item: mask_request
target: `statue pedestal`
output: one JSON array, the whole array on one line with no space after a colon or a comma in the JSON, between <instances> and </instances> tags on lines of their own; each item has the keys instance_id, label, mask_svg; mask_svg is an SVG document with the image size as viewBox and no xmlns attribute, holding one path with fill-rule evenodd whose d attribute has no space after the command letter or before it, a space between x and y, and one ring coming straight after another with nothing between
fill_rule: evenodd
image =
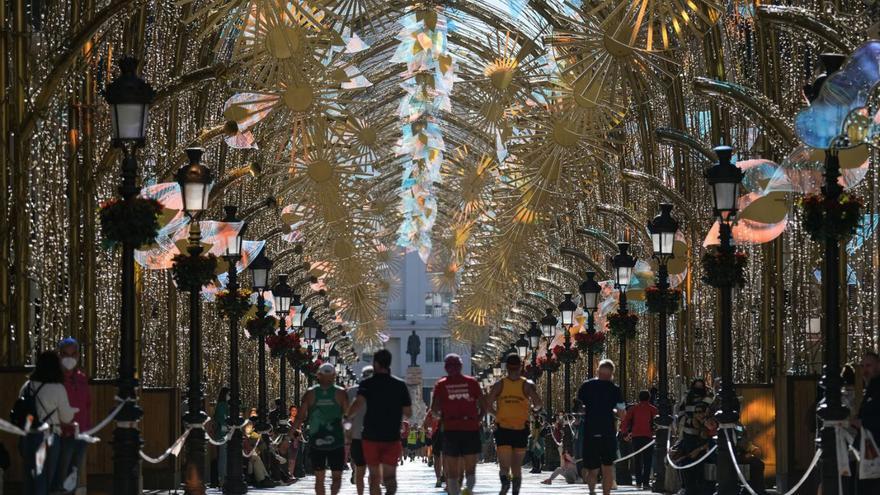
<instances>
[{"instance_id":1,"label":"statue pedestal","mask_svg":"<svg viewBox=\"0 0 880 495\"><path fill-rule=\"evenodd\" d=\"M413 387L417 387L421 389L423 382L422 368L415 366L409 366L406 371L405 381L408 386Z\"/></svg>"}]
</instances>

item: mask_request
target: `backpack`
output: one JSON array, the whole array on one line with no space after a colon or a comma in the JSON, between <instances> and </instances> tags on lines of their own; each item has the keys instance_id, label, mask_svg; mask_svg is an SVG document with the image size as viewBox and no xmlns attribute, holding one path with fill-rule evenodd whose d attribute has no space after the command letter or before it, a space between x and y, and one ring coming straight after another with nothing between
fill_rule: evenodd
<instances>
[{"instance_id":1,"label":"backpack","mask_svg":"<svg viewBox=\"0 0 880 495\"><path fill-rule=\"evenodd\" d=\"M45 418L39 419L37 409L37 396L45 383L41 384L34 392L29 382L21 395L16 400L10 413L10 419L12 423L20 428L24 429L29 416L33 418L32 428L39 427L43 422ZM47 417L54 413L54 411L47 416Z\"/></svg>"}]
</instances>

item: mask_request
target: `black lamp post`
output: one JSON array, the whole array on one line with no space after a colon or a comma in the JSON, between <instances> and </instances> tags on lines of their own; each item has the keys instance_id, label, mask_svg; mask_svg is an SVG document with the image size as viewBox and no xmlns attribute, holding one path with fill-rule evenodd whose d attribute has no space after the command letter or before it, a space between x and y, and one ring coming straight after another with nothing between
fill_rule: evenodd
<instances>
[{"instance_id":1,"label":"black lamp post","mask_svg":"<svg viewBox=\"0 0 880 495\"><path fill-rule=\"evenodd\" d=\"M828 236L824 243L824 260L822 272L822 279L825 316L824 321L824 360L823 375L821 379L825 395L818 408L817 413L824 423L821 435L822 461L822 493L830 495L839 495L836 436L832 422L847 420L850 410L842 403L841 392L842 384L840 376L840 350L841 346L839 304L840 278L840 240ZM827 203L836 203L843 190L838 181L841 174L836 142L830 149L825 150L825 183L821 189ZM839 70L846 58L844 55L828 53L819 56L826 72L814 82L811 88L810 101L816 98L828 76Z\"/></svg>"},{"instance_id":2,"label":"black lamp post","mask_svg":"<svg viewBox=\"0 0 880 495\"><path fill-rule=\"evenodd\" d=\"M301 300L300 294L293 294L293 298L291 302L291 308L293 312L291 316L291 328L300 335L305 319L305 312L309 309ZM293 370L294 384L294 405L299 408L300 386L300 371L297 366Z\"/></svg>"},{"instance_id":3,"label":"black lamp post","mask_svg":"<svg viewBox=\"0 0 880 495\"><path fill-rule=\"evenodd\" d=\"M732 224L737 212L738 191L743 175L742 171L731 162L733 148L726 146L719 146L714 149L719 161L705 172L705 176L713 191L713 213L719 220L720 252L731 255L735 252L732 243ZM722 425L735 424L739 419L738 403L733 382L732 311L733 285L719 287L721 363L721 406L715 416ZM722 459L718 466L718 485L717 494L722 495L734 495L739 490L729 451L726 445L726 435L719 435L719 439L722 444L719 448L719 455Z\"/></svg>"},{"instance_id":4,"label":"black lamp post","mask_svg":"<svg viewBox=\"0 0 880 495\"><path fill-rule=\"evenodd\" d=\"M241 406L240 395L239 356L239 340L240 322L238 314L230 314L229 319L230 358L229 365L230 387L228 427L235 427L241 425L242 419L240 415ZM229 266L227 288L230 294L237 294L239 287L236 263L240 260L243 238L246 228L245 223L236 236L229 241L224 254ZM241 462L227 462L226 466L227 470L223 487L223 493L237 495L247 493L247 486ZM243 439L241 430L236 428L228 442L228 452L238 452L242 450ZM236 206L226 206L224 222L231 223L236 223L240 222L236 215L237 210Z\"/></svg>"},{"instance_id":5,"label":"black lamp post","mask_svg":"<svg viewBox=\"0 0 880 495\"><path fill-rule=\"evenodd\" d=\"M311 348L317 332L318 328L320 324L313 316L310 311L308 315L302 322L302 335L303 345ZM298 408L300 403L300 373L298 369L294 375L295 385L294 400ZM305 306L303 310L305 312Z\"/></svg>"},{"instance_id":6,"label":"black lamp post","mask_svg":"<svg viewBox=\"0 0 880 495\"><path fill-rule=\"evenodd\" d=\"M636 263L636 259L628 253L630 245L628 242L617 242L619 252L612 259L612 264L615 271L615 285L619 291L619 306L618 310L619 314L624 315L628 313L628 308L626 294L630 282L633 269ZM621 390L624 400L627 400L627 353L626 336L621 334L620 341L619 377Z\"/></svg>"},{"instance_id":7,"label":"black lamp post","mask_svg":"<svg viewBox=\"0 0 880 495\"><path fill-rule=\"evenodd\" d=\"M515 341L514 346L518 355L524 364L529 354L530 347L530 343L526 338L526 333L520 333L519 338Z\"/></svg>"},{"instance_id":8,"label":"black lamp post","mask_svg":"<svg viewBox=\"0 0 880 495\"><path fill-rule=\"evenodd\" d=\"M123 495L140 493L140 482L141 466L139 452L142 442L137 424L142 416L142 410L137 403L137 383L135 365L135 297L134 252L136 246L124 241L122 248L122 293L120 313L120 358L118 371L117 394L119 398L129 400L116 417L116 426L113 433L113 493ZM112 146L123 150L124 155L121 171L122 183L118 191L123 200L127 201L137 196L141 188L137 184L137 164L132 148L144 146L149 107L155 96L155 92L149 84L136 75L137 60L125 56L120 63L121 73L108 85L105 98L111 108Z\"/></svg>"},{"instance_id":9,"label":"black lamp post","mask_svg":"<svg viewBox=\"0 0 880 495\"><path fill-rule=\"evenodd\" d=\"M595 335L596 331L595 327L594 314L598 307L598 296L601 291L601 286L595 280L595 272L590 271L586 273L587 279L581 283L579 290L581 297L583 308L587 314L587 333L591 336ZM588 350L588 377L593 379L594 373L594 355L592 345Z\"/></svg>"},{"instance_id":10,"label":"black lamp post","mask_svg":"<svg viewBox=\"0 0 880 495\"><path fill-rule=\"evenodd\" d=\"M561 329L564 334L565 359L563 359L564 375L564 409L566 413L571 413L571 387L570 366L574 356L571 352L571 341L570 330L574 323L574 315L577 309L577 305L572 299L572 293L565 293L563 301L559 304L558 309L561 315Z\"/></svg>"},{"instance_id":11,"label":"black lamp post","mask_svg":"<svg viewBox=\"0 0 880 495\"><path fill-rule=\"evenodd\" d=\"M547 308L545 315L540 321L541 329L544 336L547 342L546 358L548 362L552 357L552 351L551 344L556 331L558 320L553 314L552 308ZM547 372L546 395L546 406L548 417L552 417L553 413L552 406L552 372L548 368Z\"/></svg>"},{"instance_id":12,"label":"black lamp post","mask_svg":"<svg viewBox=\"0 0 880 495\"><path fill-rule=\"evenodd\" d=\"M265 247L248 267L251 277L253 290L257 293L257 318L261 319L266 317L264 293L268 288L269 276L273 263L265 254ZM266 373L265 336L261 333L258 337L258 393L257 420L254 426L255 431L261 434L268 432L270 428L267 422L267 393Z\"/></svg>"},{"instance_id":13,"label":"black lamp post","mask_svg":"<svg viewBox=\"0 0 880 495\"><path fill-rule=\"evenodd\" d=\"M663 466L666 455L667 440L672 422L672 409L669 401L667 361L668 357L667 344L667 319L666 308L664 304L658 317L658 357L659 363L658 382L658 405L659 412L656 422L659 428L656 435L657 447L655 451L657 466ZM653 256L658 261L658 274L656 285L658 290L665 294L669 290L668 271L668 261L674 257L673 248L675 237L679 224L671 214L673 205L663 202L660 206L661 212L647 225L652 240ZM665 469L658 469L655 483L655 490L662 490L665 485Z\"/></svg>"},{"instance_id":14,"label":"black lamp post","mask_svg":"<svg viewBox=\"0 0 880 495\"><path fill-rule=\"evenodd\" d=\"M526 335L528 339L529 345L532 352L532 356L531 361L532 367L537 367L537 352L540 341L542 334L541 330L536 321L530 321L530 327Z\"/></svg>"},{"instance_id":15,"label":"black lamp post","mask_svg":"<svg viewBox=\"0 0 880 495\"><path fill-rule=\"evenodd\" d=\"M201 426L208 417L202 409L204 397L202 381L203 371L201 321L201 286L180 287L189 291L189 313L190 317L189 340L189 379L187 395L188 410L183 417L184 423L194 427L185 441L186 449L184 484L186 494L201 495L205 493L204 473L206 450L205 431ZM187 148L186 153L190 163L177 170L176 178L180 187L184 209L191 220L189 242L186 250L191 258L200 257L203 251L199 226L194 214L206 209L211 188L213 184L213 175L207 167L200 163L204 150L200 148Z\"/></svg>"},{"instance_id":16,"label":"black lamp post","mask_svg":"<svg viewBox=\"0 0 880 495\"><path fill-rule=\"evenodd\" d=\"M272 290L276 315L278 319L278 335L281 336L287 335L286 322L286 318L290 311L291 303L293 292L287 282L287 274L279 274L278 281ZM288 419L289 415L285 413L286 409L287 387L287 356L283 355L280 358L280 365L279 372L280 376L279 393L281 402L279 406L278 417L277 419L279 423L273 426L277 428L279 432L283 433L287 431Z\"/></svg>"}]
</instances>

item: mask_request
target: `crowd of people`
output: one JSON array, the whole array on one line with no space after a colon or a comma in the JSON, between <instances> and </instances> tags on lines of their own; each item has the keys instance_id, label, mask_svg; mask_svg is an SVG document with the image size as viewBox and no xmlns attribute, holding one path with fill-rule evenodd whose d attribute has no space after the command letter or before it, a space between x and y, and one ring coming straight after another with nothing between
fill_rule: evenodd
<instances>
[{"instance_id":1,"label":"crowd of people","mask_svg":"<svg viewBox=\"0 0 880 495\"><path fill-rule=\"evenodd\" d=\"M256 431L256 410L242 429L244 441L242 461L249 483L261 488L293 483L307 471L315 474L315 494L328 493L335 495L340 491L346 469L359 495L396 494L396 469L407 458L433 466L437 486L450 495L472 495L476 482L477 462L497 461L501 495L518 495L522 488L523 464L530 465L532 473L539 473L550 463L555 468L542 483L551 484L560 477L567 483L586 483L590 492L608 494L619 483L634 484L644 489L658 488L687 495L707 495L714 491L713 473L718 454L713 451L720 427L714 416L717 405L715 395L702 379L693 380L683 400L676 405L669 459L674 466L689 466L676 472L667 468L666 485L655 486L654 438L656 431L656 391L641 391L635 404L627 405L614 379L614 362L600 361L596 378L586 380L578 389L572 413L546 416L536 385L522 375L523 363L515 352L504 358L506 374L484 391L477 379L462 373L462 358L450 353L444 360L446 375L435 383L425 421L411 422L412 402L407 384L391 374L391 353L383 349L374 353L372 366L363 367L359 383L347 389L336 384L336 368L327 362L317 369L317 383L306 391L299 407L283 408L280 398L267 417L273 433ZM91 428L91 400L88 378L79 365L79 343L69 337L59 343L57 350L41 353L12 410L12 420L29 433L19 443L25 471L24 492L37 495L71 493L77 488L87 445L78 433ZM868 351L859 365L866 391L859 406L855 408L855 369L843 369L843 396L852 413L848 424L857 441L864 431L880 439L880 357ZM764 494L762 452L746 439L743 425L737 425L735 453L738 464L747 467L750 488ZM230 431L228 389L222 388L216 400L209 433L218 440ZM234 459L224 443L216 448L215 482L222 487L227 464ZM847 493L880 493L876 480L856 480L846 480ZM631 447L631 465L624 480L614 465L621 459L621 441ZM558 457L549 461L547 440L552 440Z\"/></svg>"}]
</instances>

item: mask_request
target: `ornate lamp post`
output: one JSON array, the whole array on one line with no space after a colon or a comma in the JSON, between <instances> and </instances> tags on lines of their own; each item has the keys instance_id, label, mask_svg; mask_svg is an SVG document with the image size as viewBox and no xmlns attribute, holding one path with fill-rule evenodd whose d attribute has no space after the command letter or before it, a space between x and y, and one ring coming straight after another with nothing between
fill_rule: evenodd
<instances>
[{"instance_id":1,"label":"ornate lamp post","mask_svg":"<svg viewBox=\"0 0 880 495\"><path fill-rule=\"evenodd\" d=\"M658 316L658 357L659 363L658 382L658 405L659 412L656 422L659 428L656 435L657 446L656 457L657 466L663 466L666 455L666 448L669 429L672 424L672 410L669 400L668 386L667 351L667 318L666 307L664 303ZM647 225L652 240L653 256L658 261L658 273L656 288L663 294L664 300L668 300L669 283L668 278L668 261L674 257L673 252L674 240L679 224L671 214L673 204L661 203L661 212ZM655 489L661 490L665 485L665 469L659 469L656 474Z\"/></svg>"},{"instance_id":2,"label":"ornate lamp post","mask_svg":"<svg viewBox=\"0 0 880 495\"><path fill-rule=\"evenodd\" d=\"M248 267L251 277L253 290L257 293L257 318L261 319L266 317L264 293L268 288L270 271L273 263L265 254L265 247ZM264 433L270 430L267 420L267 391L266 374L265 336L261 332L258 336L258 394L257 419L254 429L259 433Z\"/></svg>"},{"instance_id":3,"label":"ornate lamp post","mask_svg":"<svg viewBox=\"0 0 880 495\"><path fill-rule=\"evenodd\" d=\"M207 418L206 414L202 411L204 392L201 381L203 373L201 322L201 285L193 283L187 287L182 285L179 289L189 291L189 313L190 317L189 342L189 379L187 395L188 410L182 419L189 425L196 426L186 438L185 493L201 495L205 493L204 472L206 449L205 431L201 426ZM190 258L200 257L203 251L199 226L193 214L206 210L210 191L213 185L213 175L210 170L200 162L204 150L200 148L188 148L186 152L190 163L177 171L176 178L180 188L184 209L191 220L189 243L186 249Z\"/></svg>"},{"instance_id":4,"label":"ornate lamp post","mask_svg":"<svg viewBox=\"0 0 880 495\"><path fill-rule=\"evenodd\" d=\"M734 249L732 242L732 224L737 212L738 191L743 175L742 171L731 162L733 148L726 146L719 146L714 149L719 161L705 172L705 176L713 191L713 213L719 220L720 253L733 259ZM721 406L715 416L722 425L736 423L739 419L738 402L733 384L732 310L733 286L729 284L719 288L721 363ZM718 495L738 494L737 481L728 449L723 443L727 441L725 435L720 435L719 455L723 460L719 463L718 474Z\"/></svg>"},{"instance_id":5,"label":"ornate lamp post","mask_svg":"<svg viewBox=\"0 0 880 495\"><path fill-rule=\"evenodd\" d=\"M522 362L525 362L528 356L530 348L529 342L526 338L526 333L520 333L518 340L514 344L516 351L520 358Z\"/></svg>"},{"instance_id":6,"label":"ornate lamp post","mask_svg":"<svg viewBox=\"0 0 880 495\"><path fill-rule=\"evenodd\" d=\"M314 349L314 343L320 323L316 320L310 312L303 322L302 330L303 344L309 348ZM300 384L299 370L295 375L295 395L294 399L298 408L300 404L300 396L299 392Z\"/></svg>"},{"instance_id":7,"label":"ornate lamp post","mask_svg":"<svg viewBox=\"0 0 880 495\"><path fill-rule=\"evenodd\" d=\"M612 262L615 272L615 285L619 291L619 314L624 315L628 313L626 293L630 282L632 272L637 260L628 253L630 244L626 242L618 242L619 253L612 258ZM627 353L626 336L621 334L620 341L620 359L619 365L620 385L624 401L627 397Z\"/></svg>"},{"instance_id":8,"label":"ornate lamp post","mask_svg":"<svg viewBox=\"0 0 880 495\"><path fill-rule=\"evenodd\" d=\"M566 413L571 413L571 387L570 366L576 357L576 354L572 352L570 330L574 323L574 315L577 309L577 305L572 299L572 293L565 293L563 301L559 304L558 309L561 315L561 331L563 332L565 353L563 353L564 379L564 398L565 400L564 409Z\"/></svg>"},{"instance_id":9,"label":"ornate lamp post","mask_svg":"<svg viewBox=\"0 0 880 495\"><path fill-rule=\"evenodd\" d=\"M532 354L531 363L532 367L537 367L537 352L540 341L542 334L541 330L538 325L536 321L530 321L530 327L526 335L528 339L530 349L532 350Z\"/></svg>"},{"instance_id":10,"label":"ornate lamp post","mask_svg":"<svg viewBox=\"0 0 880 495\"><path fill-rule=\"evenodd\" d=\"M240 415L241 405L240 399L239 348L240 316L234 312L229 315L229 333L230 345L229 368L230 392L228 425L232 427L241 425L242 419ZM228 275L227 289L231 295L236 295L240 287L238 281L237 269L236 264L240 260L244 233L246 229L245 223L235 237L229 241L224 254L229 266ZM247 485L244 475L242 462L227 462L226 467L227 471L223 487L223 493L235 495L247 493ZM238 452L242 450L243 437L240 429L235 429L228 443L228 452ZM236 206L226 206L224 222L231 223L236 223L240 222L236 215L237 210Z\"/></svg>"},{"instance_id":11,"label":"ornate lamp post","mask_svg":"<svg viewBox=\"0 0 880 495\"><path fill-rule=\"evenodd\" d=\"M598 307L598 296L601 291L601 286L595 280L595 272L590 271L586 273L587 279L581 283L579 290L584 311L587 313L587 333L591 336L595 335L596 331L595 327L594 314ZM593 379L594 373L594 355L592 345L588 348L588 377Z\"/></svg>"},{"instance_id":12,"label":"ornate lamp post","mask_svg":"<svg viewBox=\"0 0 880 495\"><path fill-rule=\"evenodd\" d=\"M286 318L290 311L291 303L293 292L287 282L287 274L279 274L278 281L272 290L276 315L278 319L278 335L283 336L287 335L286 322ZM277 427L279 431L283 433L287 431L288 415L283 411L286 411L287 385L287 356L283 354L280 358L280 382L279 386L281 403L279 407L278 416L279 424L273 426Z\"/></svg>"},{"instance_id":13,"label":"ornate lamp post","mask_svg":"<svg viewBox=\"0 0 880 495\"><path fill-rule=\"evenodd\" d=\"M540 321L541 329L544 336L547 342L546 358L548 362L552 357L552 351L551 344L556 331L558 320L553 314L552 308L547 308L545 315ZM552 371L547 368L546 399L546 406L548 417L552 417Z\"/></svg>"},{"instance_id":14,"label":"ornate lamp post","mask_svg":"<svg viewBox=\"0 0 880 495\"><path fill-rule=\"evenodd\" d=\"M120 313L120 358L118 371L117 396L122 399L130 399L116 417L116 426L113 433L113 493L123 495L140 493L140 475L141 469L139 451L142 443L137 423L142 416L142 410L136 402L138 384L135 367L135 304L134 251L137 246L125 241L122 247L122 295ZM122 149L124 156L121 172L122 183L118 191L124 202L138 196L140 189L137 185L137 163L132 149L144 146L149 107L155 96L155 92L149 84L136 75L137 60L126 56L120 61L121 73L108 85L105 98L111 109L112 146Z\"/></svg>"}]
</instances>

